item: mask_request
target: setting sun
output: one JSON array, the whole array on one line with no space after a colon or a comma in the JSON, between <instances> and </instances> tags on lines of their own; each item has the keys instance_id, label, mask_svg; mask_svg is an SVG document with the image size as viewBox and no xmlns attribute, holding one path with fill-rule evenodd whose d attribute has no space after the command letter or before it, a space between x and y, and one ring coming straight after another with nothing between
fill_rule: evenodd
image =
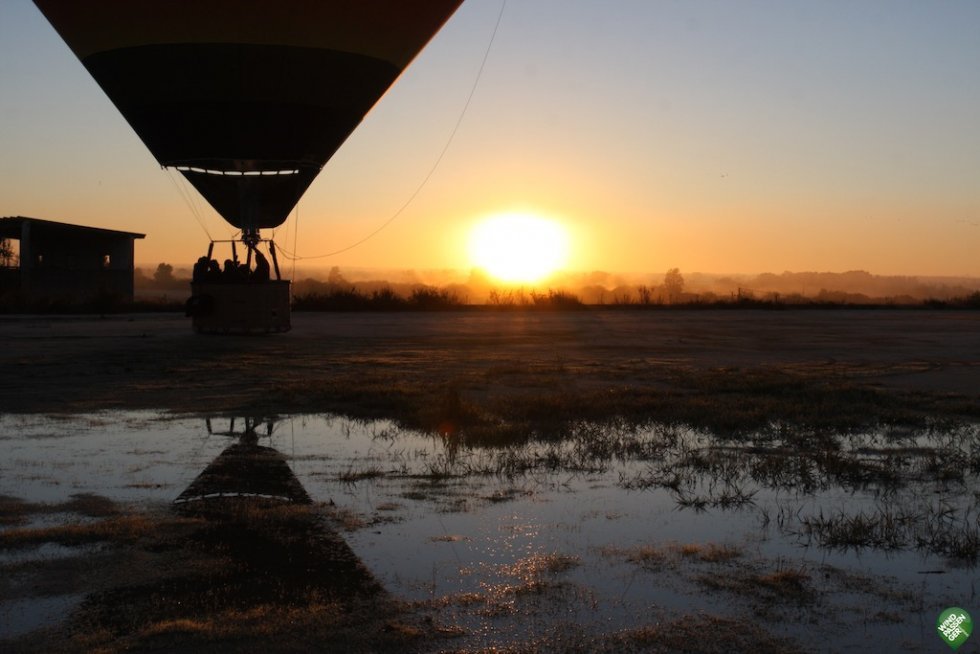
<instances>
[{"instance_id":1,"label":"setting sun","mask_svg":"<svg viewBox=\"0 0 980 654\"><path fill-rule=\"evenodd\" d=\"M565 264L568 254L568 235L565 229L555 221L528 214L511 213L492 216L475 226L470 235L469 252L472 263L501 281L530 283L538 281L553 273Z\"/></svg>"}]
</instances>

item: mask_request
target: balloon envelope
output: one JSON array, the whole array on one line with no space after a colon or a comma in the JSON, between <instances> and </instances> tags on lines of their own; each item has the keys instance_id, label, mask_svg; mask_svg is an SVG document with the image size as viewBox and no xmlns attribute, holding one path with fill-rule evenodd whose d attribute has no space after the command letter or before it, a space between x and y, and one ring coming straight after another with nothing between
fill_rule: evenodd
<instances>
[{"instance_id":1,"label":"balloon envelope","mask_svg":"<svg viewBox=\"0 0 980 654\"><path fill-rule=\"evenodd\" d=\"M166 0L34 0L36 4L162 165L177 168L230 224L249 230L281 225L319 171L420 50L459 6L463 0L196 0L185 2Z\"/></svg>"}]
</instances>

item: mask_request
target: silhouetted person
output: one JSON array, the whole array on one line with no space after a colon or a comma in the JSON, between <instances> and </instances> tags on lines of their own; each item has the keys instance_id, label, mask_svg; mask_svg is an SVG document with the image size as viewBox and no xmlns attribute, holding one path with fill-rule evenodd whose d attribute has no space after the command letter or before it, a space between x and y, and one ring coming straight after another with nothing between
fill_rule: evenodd
<instances>
[{"instance_id":1,"label":"silhouetted person","mask_svg":"<svg viewBox=\"0 0 980 654\"><path fill-rule=\"evenodd\" d=\"M252 279L256 281L263 282L270 280L270 266L268 261L261 252L255 249L255 269L252 274Z\"/></svg>"},{"instance_id":2,"label":"silhouetted person","mask_svg":"<svg viewBox=\"0 0 980 654\"><path fill-rule=\"evenodd\" d=\"M209 267L209 259L205 256L201 256L194 265L192 279L193 282L201 282L205 280Z\"/></svg>"},{"instance_id":3,"label":"silhouetted person","mask_svg":"<svg viewBox=\"0 0 980 654\"><path fill-rule=\"evenodd\" d=\"M224 281L237 281L240 277L239 268L237 264L230 259L225 259L222 277Z\"/></svg>"},{"instance_id":4,"label":"silhouetted person","mask_svg":"<svg viewBox=\"0 0 980 654\"><path fill-rule=\"evenodd\" d=\"M212 259L209 263L207 274L208 281L220 281L222 278L222 272L220 264L216 260Z\"/></svg>"}]
</instances>

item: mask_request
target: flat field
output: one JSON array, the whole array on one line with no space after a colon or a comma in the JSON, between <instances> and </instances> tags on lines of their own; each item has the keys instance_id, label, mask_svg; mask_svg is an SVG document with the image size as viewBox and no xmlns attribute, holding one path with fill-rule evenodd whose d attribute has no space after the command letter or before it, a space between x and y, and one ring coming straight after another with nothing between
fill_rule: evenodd
<instances>
[{"instance_id":1,"label":"flat field","mask_svg":"<svg viewBox=\"0 0 980 654\"><path fill-rule=\"evenodd\" d=\"M809 389L859 388L905 398L927 395L940 403L920 406L927 411L960 411L962 404L947 404L954 396L975 404L980 392L980 312L899 310L777 311L573 311L569 312L299 313L293 316L293 330L287 334L255 337L195 335L187 319L171 314L98 317L0 317L0 412L60 412L144 408L196 413L247 410L287 413L325 411L401 419L427 426L425 405L435 399L472 403L489 411L502 411L500 400L576 398L576 402L560 408L598 418L606 411L658 412L664 392L687 397L729 391L763 396L790 381L803 399Z\"/></svg>"}]
</instances>

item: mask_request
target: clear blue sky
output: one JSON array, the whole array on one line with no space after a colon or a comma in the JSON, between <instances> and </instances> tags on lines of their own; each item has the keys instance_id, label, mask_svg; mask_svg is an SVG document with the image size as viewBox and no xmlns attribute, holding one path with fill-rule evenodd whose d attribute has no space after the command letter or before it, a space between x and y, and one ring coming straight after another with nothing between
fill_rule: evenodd
<instances>
[{"instance_id":1,"label":"clear blue sky","mask_svg":"<svg viewBox=\"0 0 980 654\"><path fill-rule=\"evenodd\" d=\"M980 1L509 0L480 85L445 158L416 199L387 229L360 247L317 263L388 268L467 268L465 238L474 221L488 214L519 209L556 218L572 232L571 268L645 272L677 266L686 271L739 272L866 269L876 273L980 275ZM207 236L175 187L36 8L26 0L2 0L0 9L0 212L147 232L136 257L144 263L193 261L207 245ZM385 222L411 195L441 152L469 93L501 7L501 0L465 0L463 6L322 172L299 205L299 255L313 255L345 247ZM230 232L200 199L197 206L211 235L226 237ZM292 246L295 219L275 236Z\"/></svg>"}]
</instances>

